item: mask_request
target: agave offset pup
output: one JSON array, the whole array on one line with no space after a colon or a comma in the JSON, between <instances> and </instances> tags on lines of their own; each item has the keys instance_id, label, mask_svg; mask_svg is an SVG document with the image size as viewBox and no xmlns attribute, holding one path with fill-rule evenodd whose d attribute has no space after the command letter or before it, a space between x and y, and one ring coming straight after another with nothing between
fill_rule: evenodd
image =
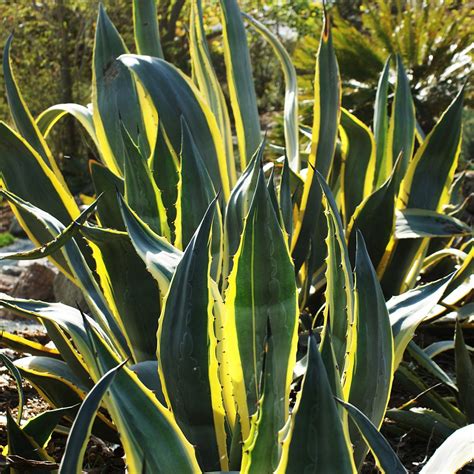
<instances>
[{"instance_id":1,"label":"agave offset pup","mask_svg":"<svg viewBox=\"0 0 474 474\"><path fill-rule=\"evenodd\" d=\"M245 14L245 19L267 39L281 62L286 82L284 117L285 157L273 163L270 176L265 175L264 153L243 19L236 0L221 0L224 51L231 107L229 111L210 59L200 0L191 1L190 47L193 75L192 80L162 58L154 1L134 1L135 38L138 55L130 54L102 6L99 10L93 58L92 105L58 104L33 119L15 81L10 61L11 37L6 44L3 63L6 90L15 129L0 122L1 191L38 249L1 258L32 259L46 256L83 291L88 309L1 296L0 304L20 315L42 322L55 346L54 350L4 332L1 343L32 355L14 361L2 357L20 386L25 376L54 409L25 422L21 416L22 397L16 421L8 412L8 451L12 463L20 457L51 468L53 461L45 448L60 419L73 421L59 472L81 472L89 433L122 445L129 473L238 471L245 472L356 472L370 448L380 468L388 472L407 472L379 431L384 418L395 372L416 329L438 302L449 297L461 305L465 298L463 284L472 271L472 242L468 226L445 213L459 152L462 102L462 91L426 138L418 131L407 76L397 58L395 91L390 117L387 111L390 59L380 76L373 131L340 106L341 88L329 21L326 15L316 65L313 127L299 136L297 78L288 53L269 29ZM66 113L76 117L97 146L97 160L89 165L97 197L81 213L46 143L50 130ZM424 286L415 288L420 273L444 259L456 270ZM461 242L457 252L442 252L429 244L434 236ZM468 462L465 451L449 461L442 452L438 455L450 470ZM453 434L459 447L472 436L472 425ZM234 157L231 114L238 144ZM342 156L334 156L338 140Z\"/></svg>"}]
</instances>

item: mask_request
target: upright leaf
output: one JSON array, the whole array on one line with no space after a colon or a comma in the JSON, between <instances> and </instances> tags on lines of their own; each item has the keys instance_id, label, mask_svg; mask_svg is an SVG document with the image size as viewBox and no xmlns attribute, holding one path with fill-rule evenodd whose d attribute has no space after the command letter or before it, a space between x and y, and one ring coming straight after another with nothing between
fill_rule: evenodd
<instances>
[{"instance_id":1,"label":"upright leaf","mask_svg":"<svg viewBox=\"0 0 474 474\"><path fill-rule=\"evenodd\" d=\"M318 349L315 335L310 335L308 346L308 365L296 405L291 416L289 432L283 443L283 452L282 461L278 468L277 473L292 472L302 472L313 473L334 472L336 465L338 472L356 473L350 442L345 434L325 367Z\"/></svg>"},{"instance_id":2,"label":"upright leaf","mask_svg":"<svg viewBox=\"0 0 474 474\"><path fill-rule=\"evenodd\" d=\"M158 57L163 58L163 53L160 38L156 4L156 0L133 0L133 18L135 42L137 48L138 54Z\"/></svg>"},{"instance_id":3,"label":"upright leaf","mask_svg":"<svg viewBox=\"0 0 474 474\"><path fill-rule=\"evenodd\" d=\"M273 473L277 467L280 459L279 432L280 427L279 425L285 409L284 400L278 397L278 389L275 391L274 379L276 358L270 324L269 324L266 342L264 347L262 376L260 384L260 391L261 395L257 412L252 416L250 436L244 441L241 472L258 474L265 473Z\"/></svg>"},{"instance_id":4,"label":"upright leaf","mask_svg":"<svg viewBox=\"0 0 474 474\"><path fill-rule=\"evenodd\" d=\"M448 202L448 192L454 176L460 150L463 91L461 91L444 113L427 137L411 162L401 186L397 205L398 209L413 208L422 209L440 212L443 205ZM386 296L396 295L411 287L416 278L417 274L412 271L417 268L417 261L421 259L428 243L427 239L416 239L414 240L393 241L384 258L388 263L384 269L382 284Z\"/></svg>"},{"instance_id":5,"label":"upright leaf","mask_svg":"<svg viewBox=\"0 0 474 474\"><path fill-rule=\"evenodd\" d=\"M178 168L179 166L178 154L171 145L162 124L159 124L157 137L153 154L150 160L149 165L154 179L161 193L163 204L166 210L168 225L172 239L174 239L174 228L176 216L177 189L179 178Z\"/></svg>"},{"instance_id":6,"label":"upright leaf","mask_svg":"<svg viewBox=\"0 0 474 474\"><path fill-rule=\"evenodd\" d=\"M310 246L314 248L320 244L315 237L316 230L324 218L321 214L321 189L315 176L315 170L322 174L324 180L328 178L332 165L336 143L337 130L339 122L340 112L341 89L338 66L333 45L329 17L325 15L316 63L314 87L315 95L314 105L311 150L309 158L309 165L303 191L300 208L300 214L294 230L292 244L292 255L297 272L306 260Z\"/></svg>"},{"instance_id":7,"label":"upright leaf","mask_svg":"<svg viewBox=\"0 0 474 474\"><path fill-rule=\"evenodd\" d=\"M139 96L130 72L121 62L116 60L120 55L127 53L127 49L120 35L106 13L104 7L100 3L97 23L92 62L93 66L92 89L93 119L99 144L103 159L112 172L120 175L123 170L124 145L122 139L121 120L127 130L145 135L145 128L142 118L139 101ZM137 136L133 135L133 139L137 142Z\"/></svg>"},{"instance_id":8,"label":"upright leaf","mask_svg":"<svg viewBox=\"0 0 474 474\"><path fill-rule=\"evenodd\" d=\"M282 429L288 412L289 390L296 354L296 347L298 319L297 296L294 275L294 269L289 255L286 241L269 198L262 170L260 170L256 187L230 277L225 299L226 317L224 332L226 338L225 352L228 360L242 432L243 440L248 437L250 429L249 416L255 413L260 396L259 383L262 371L262 357L267 331L267 324L271 325L273 341L278 349L276 354L274 382L275 398L284 400L285 409L281 413L281 419L275 424Z\"/></svg>"},{"instance_id":9,"label":"upright leaf","mask_svg":"<svg viewBox=\"0 0 474 474\"><path fill-rule=\"evenodd\" d=\"M207 40L204 28L203 17L202 4L201 0L193 0L191 3L190 22L190 52L193 77L215 117L224 141L227 165L231 187L233 187L237 179L229 114L224 95L211 61Z\"/></svg>"},{"instance_id":10,"label":"upright leaf","mask_svg":"<svg viewBox=\"0 0 474 474\"><path fill-rule=\"evenodd\" d=\"M211 290L211 261L209 247L213 219L215 218L217 203L216 198L210 205L196 232L187 246L182 258L176 269L164 302L159 325L157 355L163 391L168 405L172 410L178 423L191 443L196 446L198 459L204 471L226 470L228 468L222 392L218 376L217 342L214 330L213 300Z\"/></svg>"},{"instance_id":11,"label":"upright leaf","mask_svg":"<svg viewBox=\"0 0 474 474\"><path fill-rule=\"evenodd\" d=\"M410 84L402 63L401 57L397 54L396 58L397 72L397 78L389 126L387 141L387 159L390 170L401 152L401 176L404 176L412 157L414 147L415 133L415 110L410 88Z\"/></svg>"},{"instance_id":12,"label":"upright leaf","mask_svg":"<svg viewBox=\"0 0 474 474\"><path fill-rule=\"evenodd\" d=\"M288 235L289 244L291 240L293 229L293 205L291 193L291 173L288 160L285 156L285 159L281 176L281 181L279 191L278 193L279 203L283 219L285 229Z\"/></svg>"},{"instance_id":13,"label":"upright leaf","mask_svg":"<svg viewBox=\"0 0 474 474\"><path fill-rule=\"evenodd\" d=\"M389 316L383 293L372 265L362 236L359 231L357 235L357 244L355 264L355 319L357 323L357 346L355 351L353 375L349 395L349 401L363 412L378 430L382 423L390 396L393 374L393 361L394 357L393 340ZM360 467L368 450L360 434L352 429L351 438L354 445L355 463Z\"/></svg>"},{"instance_id":14,"label":"upright leaf","mask_svg":"<svg viewBox=\"0 0 474 474\"><path fill-rule=\"evenodd\" d=\"M342 376L342 381L345 392L350 388L354 361L354 351L356 347L356 340L357 322L354 316L354 309L353 292L354 286L352 272L344 236L344 231L334 198L328 186L319 174L317 176L325 197L326 216L328 232L326 241L328 255L326 265L326 278L327 284L325 293L326 305L324 310L325 324L329 324L336 361Z\"/></svg>"},{"instance_id":15,"label":"upright leaf","mask_svg":"<svg viewBox=\"0 0 474 474\"><path fill-rule=\"evenodd\" d=\"M388 124L387 101L389 86L389 77L391 57L388 57L386 61L378 83L374 109L373 128L376 146L376 161L373 185L374 189L378 189L386 180L390 174L392 164L387 157L387 142Z\"/></svg>"},{"instance_id":16,"label":"upright leaf","mask_svg":"<svg viewBox=\"0 0 474 474\"><path fill-rule=\"evenodd\" d=\"M147 157L143 155L144 151L133 142L131 137L126 130L122 127L122 137L124 145L124 164L125 198L130 207L148 224L153 231L170 239L170 233L166 213L160 191L153 178L147 162Z\"/></svg>"},{"instance_id":17,"label":"upright leaf","mask_svg":"<svg viewBox=\"0 0 474 474\"><path fill-rule=\"evenodd\" d=\"M356 238L357 230L361 231L364 236L369 255L374 267L378 270L384 254L392 236L395 223L395 176L399 170L399 164L399 160L388 180L364 200L356 209L348 226L347 231L349 235L348 240L348 245L351 261L355 262L355 256Z\"/></svg>"},{"instance_id":18,"label":"upright leaf","mask_svg":"<svg viewBox=\"0 0 474 474\"><path fill-rule=\"evenodd\" d=\"M245 170L248 162L257 149L261 140L259 117L247 39L245 29L237 0L220 0L222 15L224 57L226 66L227 80L236 130L240 159L241 169Z\"/></svg>"},{"instance_id":19,"label":"upright leaf","mask_svg":"<svg viewBox=\"0 0 474 474\"><path fill-rule=\"evenodd\" d=\"M224 246L223 277L227 278L232 268L233 261L232 259L237 251L239 245L245 218L248 214L252 198L254 194L260 169L262 165L263 155L266 141L263 141L252 159L238 180L233 189L226 207L224 226Z\"/></svg>"},{"instance_id":20,"label":"upright leaf","mask_svg":"<svg viewBox=\"0 0 474 474\"><path fill-rule=\"evenodd\" d=\"M370 129L354 116L344 109L342 109L340 132L342 144L342 153L343 159L341 169L341 182L343 215L346 223L349 222L356 208L372 191L375 168L375 145L374 138Z\"/></svg>"},{"instance_id":21,"label":"upright leaf","mask_svg":"<svg viewBox=\"0 0 474 474\"><path fill-rule=\"evenodd\" d=\"M92 180L96 194L102 194L101 198L98 203L97 208L98 220L103 227L118 230L124 232L125 228L116 196L117 192L124 194L124 180L113 173L107 168L98 162L91 161L89 166Z\"/></svg>"},{"instance_id":22,"label":"upright leaf","mask_svg":"<svg viewBox=\"0 0 474 474\"><path fill-rule=\"evenodd\" d=\"M178 191L176 206L177 213L175 227L176 237L175 246L184 250L191 240L201 221L209 205L216 195L212 181L205 167L204 162L186 123L183 118L182 127L183 133L179 174ZM211 246L212 258L212 276L215 281L219 281L222 261L222 220L218 204L215 220L214 218Z\"/></svg>"}]
</instances>

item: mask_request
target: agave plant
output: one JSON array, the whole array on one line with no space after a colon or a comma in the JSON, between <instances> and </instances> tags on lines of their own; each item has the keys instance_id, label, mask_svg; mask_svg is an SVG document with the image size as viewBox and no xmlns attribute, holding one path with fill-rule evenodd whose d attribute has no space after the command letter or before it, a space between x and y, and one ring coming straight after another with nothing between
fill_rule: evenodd
<instances>
[{"instance_id":1,"label":"agave plant","mask_svg":"<svg viewBox=\"0 0 474 474\"><path fill-rule=\"evenodd\" d=\"M397 85L390 118L387 109L389 59L379 82L373 132L340 105L340 82L329 22L326 16L316 65L314 122L310 131L298 122L297 78L289 56L270 30L248 16L243 17L272 45L285 73L285 156L273 163L264 161L266 142L261 136L243 18L235 0L221 0L224 47L231 111L214 72L207 47L200 0L191 1L190 50L193 69L192 80L162 58L157 25L151 21L154 2L133 2L137 52L156 56L130 55L102 6L99 10L93 60L92 106L60 103L33 119L14 79L10 61L11 37L5 48L3 64L7 95L16 130L0 123L1 190L37 249L1 258L32 259L46 256L85 293L88 309L1 296L0 304L19 315L41 321L54 344L54 350L5 332L1 343L33 355L14 361L3 358L19 385L25 376L54 409L24 423L19 409L17 421L8 413L8 454L39 463L53 463L45 448L60 418L74 420L59 471L80 473L89 433L123 445L128 472L199 472L203 471L282 472L354 472L361 466L370 448L383 471L406 472L379 430L385 417L394 375L418 326L442 299L461 304L467 296L463 284L472 271L472 242L467 242L471 229L451 215L441 213L450 202L450 190L459 152L462 102L462 91L426 138L416 134L414 110L403 65L396 59ZM67 113L78 119L97 146L97 159L89 165L97 197L80 211L48 148L47 137L52 127ZM418 276L453 255L463 260L456 270L418 288ZM452 252L430 246L433 237L443 237L446 248L456 239L465 246ZM465 452L444 463L450 470L468 461ZM455 435L459 447L472 435L472 426ZM234 157L232 123L238 139ZM335 157L338 142L342 157Z\"/></svg>"}]
</instances>

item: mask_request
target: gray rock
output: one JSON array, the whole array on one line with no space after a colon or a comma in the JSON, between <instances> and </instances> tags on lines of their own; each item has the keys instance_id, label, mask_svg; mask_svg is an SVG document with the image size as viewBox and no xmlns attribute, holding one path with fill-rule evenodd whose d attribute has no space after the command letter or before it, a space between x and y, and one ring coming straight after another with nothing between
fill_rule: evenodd
<instances>
[{"instance_id":1,"label":"gray rock","mask_svg":"<svg viewBox=\"0 0 474 474\"><path fill-rule=\"evenodd\" d=\"M11 294L16 285L18 281L18 277L6 274L0 274L0 292L4 293Z\"/></svg>"},{"instance_id":2,"label":"gray rock","mask_svg":"<svg viewBox=\"0 0 474 474\"><path fill-rule=\"evenodd\" d=\"M16 277L20 276L23 271L23 269L16 265L4 265L4 266L0 268L0 270L2 274L11 276Z\"/></svg>"},{"instance_id":3,"label":"gray rock","mask_svg":"<svg viewBox=\"0 0 474 474\"><path fill-rule=\"evenodd\" d=\"M53 286L54 296L56 301L63 303L70 306L75 307L79 306L80 309L85 312L90 312L81 290L73 283L63 274L60 271L54 278Z\"/></svg>"},{"instance_id":4,"label":"gray rock","mask_svg":"<svg viewBox=\"0 0 474 474\"><path fill-rule=\"evenodd\" d=\"M13 216L12 220L10 224L9 231L13 236L21 238L26 238L27 236L25 232L21 226L20 225L16 216Z\"/></svg>"},{"instance_id":5,"label":"gray rock","mask_svg":"<svg viewBox=\"0 0 474 474\"><path fill-rule=\"evenodd\" d=\"M51 266L43 264L34 261L32 264L26 267L13 290L12 295L16 297L46 301L54 301L53 282L57 272Z\"/></svg>"}]
</instances>

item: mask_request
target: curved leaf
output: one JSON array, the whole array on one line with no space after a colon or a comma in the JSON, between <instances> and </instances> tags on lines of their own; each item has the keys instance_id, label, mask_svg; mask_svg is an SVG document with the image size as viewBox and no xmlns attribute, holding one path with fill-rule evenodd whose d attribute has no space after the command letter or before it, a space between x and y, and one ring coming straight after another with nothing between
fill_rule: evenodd
<instances>
[{"instance_id":1,"label":"curved leaf","mask_svg":"<svg viewBox=\"0 0 474 474\"><path fill-rule=\"evenodd\" d=\"M473 231L468 225L456 218L433 211L422 209L414 209L410 208L401 210L396 212L395 238L399 240L402 239L413 239L425 237L450 237L456 235L473 235Z\"/></svg>"},{"instance_id":2,"label":"curved leaf","mask_svg":"<svg viewBox=\"0 0 474 474\"><path fill-rule=\"evenodd\" d=\"M433 474L441 472L456 472L473 459L474 445L474 423L457 430L450 436L446 440L435 452L428 462L419 473L423 474Z\"/></svg>"},{"instance_id":3,"label":"curved leaf","mask_svg":"<svg viewBox=\"0 0 474 474\"><path fill-rule=\"evenodd\" d=\"M395 354L394 367L397 368L403 357L404 350L412 338L417 327L427 316L439 301L452 278L452 274L448 276L426 285L422 286L398 296L391 298L387 303L394 340Z\"/></svg>"},{"instance_id":4,"label":"curved leaf","mask_svg":"<svg viewBox=\"0 0 474 474\"><path fill-rule=\"evenodd\" d=\"M270 45L279 61L283 72L285 83L284 120L285 154L291 168L295 173L299 173L301 166L299 151L298 87L296 71L289 54L281 43L277 36L273 33L263 24L249 15L242 13L243 17L255 28Z\"/></svg>"},{"instance_id":5,"label":"curved leaf","mask_svg":"<svg viewBox=\"0 0 474 474\"><path fill-rule=\"evenodd\" d=\"M9 348L20 353L25 353L33 355L46 356L51 357L60 358L61 356L58 350L49 347L15 334L6 332L2 330L0 333L0 346Z\"/></svg>"},{"instance_id":6,"label":"curved leaf","mask_svg":"<svg viewBox=\"0 0 474 474\"><path fill-rule=\"evenodd\" d=\"M136 251L145 264L147 269L157 281L162 294L166 293L173 275L179 262L182 257L182 252L173 246L165 239L156 234L131 210L119 195L121 212L127 229L128 234Z\"/></svg>"},{"instance_id":7,"label":"curved leaf","mask_svg":"<svg viewBox=\"0 0 474 474\"><path fill-rule=\"evenodd\" d=\"M147 454L146 467L153 472L158 471L192 473L200 471L192 447L181 432L170 412L159 403L153 393L144 386L132 371L125 367L116 376L104 401L106 407L111 415L122 441L129 469L134 472L143 472L145 453ZM2 294L0 303L19 314L29 317L51 320L61 326L69 335L85 359L94 380L99 380L101 375L117 365L120 356L114 352L105 335L94 321L73 308L57 303L46 303L15 299ZM159 438L155 433L160 433Z\"/></svg>"},{"instance_id":8,"label":"curved leaf","mask_svg":"<svg viewBox=\"0 0 474 474\"><path fill-rule=\"evenodd\" d=\"M49 468L55 467L54 460L47 454L46 450L42 448L27 434L19 426L12 417L9 410L7 410L7 427L8 449L9 456L17 456L30 461L41 461L49 463ZM45 474L49 473L51 469L43 469L39 468L34 471L40 474ZM25 472L23 469L18 472Z\"/></svg>"},{"instance_id":9,"label":"curved leaf","mask_svg":"<svg viewBox=\"0 0 474 474\"><path fill-rule=\"evenodd\" d=\"M52 434L60 421L64 416L69 415L73 412L77 411L80 405L76 405L68 407L59 408L46 411L28 419L26 423L21 429L32 438L33 438L38 445L45 448L51 438Z\"/></svg>"},{"instance_id":10,"label":"curved leaf","mask_svg":"<svg viewBox=\"0 0 474 474\"><path fill-rule=\"evenodd\" d=\"M97 264L97 271L104 294L126 338L135 362L154 359L156 352L156 334L160 309L160 295L157 283L147 270L144 263L133 247L129 237L126 233L87 226L83 226L82 231L83 235L91 242Z\"/></svg>"},{"instance_id":11,"label":"curved leaf","mask_svg":"<svg viewBox=\"0 0 474 474\"><path fill-rule=\"evenodd\" d=\"M128 357L128 349L126 341L115 319L108 306L105 298L101 291L76 242L74 239L68 239L62 248L62 252L74 278L74 282L78 284L82 291L88 305L92 311L96 320L113 341L114 348ZM43 232L51 237L56 238L64 229L64 225L53 216L29 203L6 191L2 191L3 195L18 208L22 210L23 214L34 220L43 227Z\"/></svg>"},{"instance_id":12,"label":"curved leaf","mask_svg":"<svg viewBox=\"0 0 474 474\"><path fill-rule=\"evenodd\" d=\"M466 416L467 422L472 424L474 421L474 367L468 350L465 344L463 334L459 320L456 320L455 341L455 359L456 381L459 391L459 399L461 407Z\"/></svg>"},{"instance_id":13,"label":"curved leaf","mask_svg":"<svg viewBox=\"0 0 474 474\"><path fill-rule=\"evenodd\" d=\"M356 425L373 454L378 467L384 472L396 474L407 474L408 472L401 463L399 459L387 441L383 436L365 415L357 408L349 403L346 403L339 399L336 400L343 405Z\"/></svg>"},{"instance_id":14,"label":"curved leaf","mask_svg":"<svg viewBox=\"0 0 474 474\"><path fill-rule=\"evenodd\" d=\"M0 122L0 168L2 172L1 181L4 187L21 198L27 199L34 205L52 214L60 221L66 225L79 216L80 212L72 196L69 192L46 165L38 153L20 136L5 124ZM51 240L51 235L35 220L14 205L13 209L23 227L32 241L40 246ZM70 275L70 270L65 260L60 254L56 253L54 259L59 267Z\"/></svg>"},{"instance_id":15,"label":"curved leaf","mask_svg":"<svg viewBox=\"0 0 474 474\"><path fill-rule=\"evenodd\" d=\"M3 253L0 252L0 260L8 259L19 260L33 260L43 258L51 255L62 248L68 240L74 237L78 234L80 227L94 211L100 198L100 195L94 202L81 212L77 219L73 221L59 233L57 237L38 248L37 248L23 252ZM0 189L0 195L2 192Z\"/></svg>"},{"instance_id":16,"label":"curved leaf","mask_svg":"<svg viewBox=\"0 0 474 474\"><path fill-rule=\"evenodd\" d=\"M93 115L90 108L78 104L70 103L54 105L43 111L36 119L36 123L40 131L44 136L46 138L56 123L63 117L69 114L75 118L84 128L95 144L99 153L100 153L100 149L95 130L95 126L93 120Z\"/></svg>"}]
</instances>

